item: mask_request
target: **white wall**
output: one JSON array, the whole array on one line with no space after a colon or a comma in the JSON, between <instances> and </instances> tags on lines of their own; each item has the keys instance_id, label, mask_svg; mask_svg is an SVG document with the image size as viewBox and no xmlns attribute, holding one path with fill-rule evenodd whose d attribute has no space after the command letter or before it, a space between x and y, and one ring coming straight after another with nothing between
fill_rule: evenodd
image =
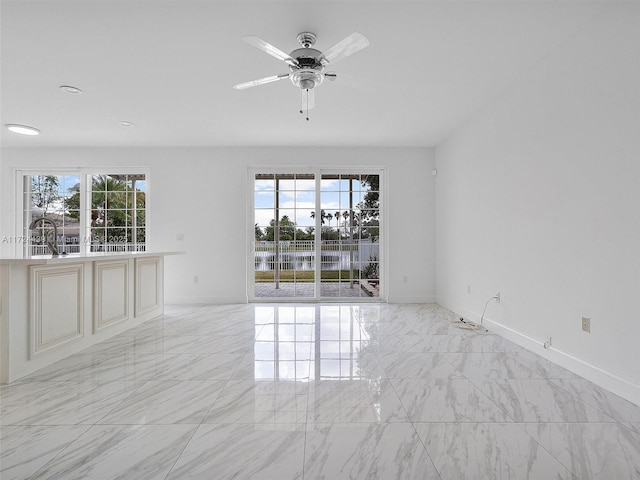
<instances>
[{"instance_id":1,"label":"white wall","mask_svg":"<svg viewBox=\"0 0 640 480\"><path fill-rule=\"evenodd\" d=\"M606 5L598 16L532 69L521 81L436 148L436 165L439 173L436 184L436 219L437 297L440 303L478 321L488 298L500 291L502 304L491 303L487 309L488 325L513 339L640 404L640 365L637 360L640 326L640 3ZM591 317L591 334L581 332L582 316ZM540 346L546 337L552 336L552 349L546 350Z\"/></svg>"},{"instance_id":2,"label":"white wall","mask_svg":"<svg viewBox=\"0 0 640 480\"><path fill-rule=\"evenodd\" d=\"M3 160L0 182L3 215L2 231L14 235L14 216L12 211L14 184L12 171L17 168L93 166L137 166L150 168L150 197L151 249L156 250L184 250L187 255L167 257L165 265L165 289L167 302L206 302L225 303L246 301L247 215L247 171L250 166L261 166L360 167L385 168L388 188L388 206L389 302L427 302L435 299L435 188L431 173L434 164L432 148L192 148L7 148L2 150ZM184 234L184 241L175 240L178 233Z\"/></svg>"}]
</instances>

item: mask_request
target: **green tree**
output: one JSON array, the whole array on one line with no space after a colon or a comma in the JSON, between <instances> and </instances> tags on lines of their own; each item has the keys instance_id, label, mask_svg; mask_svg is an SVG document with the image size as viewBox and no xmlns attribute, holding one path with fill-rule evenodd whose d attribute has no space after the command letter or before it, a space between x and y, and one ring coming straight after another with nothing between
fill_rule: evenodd
<instances>
[{"instance_id":1,"label":"green tree","mask_svg":"<svg viewBox=\"0 0 640 480\"><path fill-rule=\"evenodd\" d=\"M80 220L80 185L79 183L68 189L72 195L66 199L66 204L69 210L69 216L73 218L78 221Z\"/></svg>"},{"instance_id":2,"label":"green tree","mask_svg":"<svg viewBox=\"0 0 640 480\"><path fill-rule=\"evenodd\" d=\"M337 230L330 227L322 227L321 232L321 239L324 240L339 240L339 234Z\"/></svg>"},{"instance_id":3,"label":"green tree","mask_svg":"<svg viewBox=\"0 0 640 480\"><path fill-rule=\"evenodd\" d=\"M279 223L279 240L284 240L289 241L295 239L296 227L295 222L292 222L286 214L281 219ZM265 229L265 234L264 239L268 241L275 241L275 221L273 218Z\"/></svg>"},{"instance_id":4,"label":"green tree","mask_svg":"<svg viewBox=\"0 0 640 480\"><path fill-rule=\"evenodd\" d=\"M299 228L296 229L295 235L295 239L298 240L313 240L314 238L313 231L313 227L307 227L307 229L303 230ZM311 232L308 231L311 230Z\"/></svg>"},{"instance_id":5,"label":"green tree","mask_svg":"<svg viewBox=\"0 0 640 480\"><path fill-rule=\"evenodd\" d=\"M146 227L146 212L145 208L146 194L138 189L134 192L129 182L107 175L93 176L91 192L91 217L92 237L102 243L121 243L133 241L132 227L133 223L133 215L136 215L136 223L138 227ZM72 194L66 201L70 216L78 220L80 215L80 185L78 184L68 189ZM143 228L138 228L136 241L143 243L145 239L145 232ZM133 210L133 204L134 194L136 201L136 211Z\"/></svg>"},{"instance_id":6,"label":"green tree","mask_svg":"<svg viewBox=\"0 0 640 480\"><path fill-rule=\"evenodd\" d=\"M264 233L257 223L255 225L255 235L254 233L255 239L256 241L260 241L263 240L264 236Z\"/></svg>"},{"instance_id":7,"label":"green tree","mask_svg":"<svg viewBox=\"0 0 640 480\"><path fill-rule=\"evenodd\" d=\"M58 189L59 187L59 180L57 176L49 175L35 175L31 177L31 203L42 210L42 216L46 216L52 204L56 202L60 201L61 197Z\"/></svg>"},{"instance_id":8,"label":"green tree","mask_svg":"<svg viewBox=\"0 0 640 480\"><path fill-rule=\"evenodd\" d=\"M305 229L301 234L297 233L297 239L304 240L314 240L315 238L315 228L310 226ZM300 232L299 228L297 232Z\"/></svg>"},{"instance_id":9,"label":"green tree","mask_svg":"<svg viewBox=\"0 0 640 480\"><path fill-rule=\"evenodd\" d=\"M358 206L362 212L363 220L376 219L379 217L379 195L380 187L379 183L380 179L380 175L369 175L360 177L362 186L367 187L368 190L363 199Z\"/></svg>"}]
</instances>

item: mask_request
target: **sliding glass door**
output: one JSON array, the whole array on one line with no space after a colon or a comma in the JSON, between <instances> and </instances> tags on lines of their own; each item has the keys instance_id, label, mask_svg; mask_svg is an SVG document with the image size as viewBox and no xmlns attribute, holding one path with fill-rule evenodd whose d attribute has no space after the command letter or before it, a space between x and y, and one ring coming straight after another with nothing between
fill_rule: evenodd
<instances>
[{"instance_id":1,"label":"sliding glass door","mask_svg":"<svg viewBox=\"0 0 640 480\"><path fill-rule=\"evenodd\" d=\"M254 264L254 297L259 298L316 298L315 272L316 268L315 249L315 225L314 212L316 201L315 174L257 173L254 178L254 237L253 242Z\"/></svg>"},{"instance_id":2,"label":"sliding glass door","mask_svg":"<svg viewBox=\"0 0 640 480\"><path fill-rule=\"evenodd\" d=\"M381 282L381 226L380 222L381 172L367 173L329 172L317 171L313 172L252 172L251 177L253 195L251 241L251 279L249 292L251 300L375 299L380 300Z\"/></svg>"}]
</instances>

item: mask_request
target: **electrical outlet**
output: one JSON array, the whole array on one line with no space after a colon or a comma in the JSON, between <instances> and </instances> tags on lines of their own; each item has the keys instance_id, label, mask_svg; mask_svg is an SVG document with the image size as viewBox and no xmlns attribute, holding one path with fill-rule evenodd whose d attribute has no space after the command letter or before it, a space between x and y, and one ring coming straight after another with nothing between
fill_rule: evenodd
<instances>
[{"instance_id":1,"label":"electrical outlet","mask_svg":"<svg viewBox=\"0 0 640 480\"><path fill-rule=\"evenodd\" d=\"M589 333L590 333L590 318L586 317L582 317L582 331Z\"/></svg>"},{"instance_id":2,"label":"electrical outlet","mask_svg":"<svg viewBox=\"0 0 640 480\"><path fill-rule=\"evenodd\" d=\"M496 295L496 299L497 303L501 303L501 298L500 293L499 291Z\"/></svg>"}]
</instances>

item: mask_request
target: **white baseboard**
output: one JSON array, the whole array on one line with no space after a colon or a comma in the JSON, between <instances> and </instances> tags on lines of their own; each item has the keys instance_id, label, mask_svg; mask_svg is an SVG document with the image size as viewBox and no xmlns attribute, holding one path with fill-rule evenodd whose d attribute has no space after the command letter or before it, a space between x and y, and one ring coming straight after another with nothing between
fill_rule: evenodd
<instances>
[{"instance_id":1,"label":"white baseboard","mask_svg":"<svg viewBox=\"0 0 640 480\"><path fill-rule=\"evenodd\" d=\"M249 303L245 295L241 297L232 297L228 298L212 297L165 297L165 304L177 304L181 305L190 304L215 304L219 305L236 304L244 304Z\"/></svg>"},{"instance_id":2,"label":"white baseboard","mask_svg":"<svg viewBox=\"0 0 640 480\"><path fill-rule=\"evenodd\" d=\"M392 296L388 296L388 303L395 304L418 304L435 303L435 297L430 297L424 296L418 297L408 297Z\"/></svg>"},{"instance_id":3,"label":"white baseboard","mask_svg":"<svg viewBox=\"0 0 640 480\"><path fill-rule=\"evenodd\" d=\"M612 373L563 351L556 349L551 344L551 348L544 348L544 340L531 337L490 319L485 316L483 324L490 332L497 334L528 350L541 356L554 363L635 404L640 406L640 386L633 383ZM438 304L458 314L475 322L479 323L480 315L475 312L471 312L465 309L458 309L445 301L437 300Z\"/></svg>"}]
</instances>

